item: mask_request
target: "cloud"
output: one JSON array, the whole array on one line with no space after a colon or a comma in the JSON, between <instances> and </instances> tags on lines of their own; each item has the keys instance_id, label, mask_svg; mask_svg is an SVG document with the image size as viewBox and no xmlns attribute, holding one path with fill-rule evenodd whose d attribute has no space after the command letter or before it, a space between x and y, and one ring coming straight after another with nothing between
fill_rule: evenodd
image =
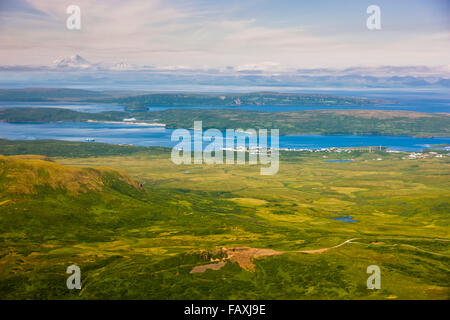
<instances>
[{"instance_id":1,"label":"cloud","mask_svg":"<svg viewBox=\"0 0 450 320\"><path fill-rule=\"evenodd\" d=\"M250 64L240 65L234 68L235 71L272 71L276 70L280 67L280 63L276 62L267 61L257 64Z\"/></svg>"},{"instance_id":2,"label":"cloud","mask_svg":"<svg viewBox=\"0 0 450 320\"><path fill-rule=\"evenodd\" d=\"M88 60L114 64L121 60L127 62L121 66L126 69L131 65L150 65L168 69L200 68L204 69L234 66L234 70L260 72L294 70L300 68L341 68L357 64L369 66L392 65L441 65L449 63L450 41L449 32L437 31L425 33L412 33L408 30L392 32L383 29L379 32L371 32L364 29L340 34L336 32L327 33L314 31L319 27L290 22L285 24L252 16L252 8L254 12L258 2L244 1L230 5L230 10L224 10L225 5L202 1L134 0L76 0L81 9L82 31L68 31L65 26L67 3L53 0L39 0L19 1L7 0L6 11L0 15L0 59L4 65L47 65L58 58L79 54ZM320 27L320 18L317 23Z\"/></svg>"}]
</instances>

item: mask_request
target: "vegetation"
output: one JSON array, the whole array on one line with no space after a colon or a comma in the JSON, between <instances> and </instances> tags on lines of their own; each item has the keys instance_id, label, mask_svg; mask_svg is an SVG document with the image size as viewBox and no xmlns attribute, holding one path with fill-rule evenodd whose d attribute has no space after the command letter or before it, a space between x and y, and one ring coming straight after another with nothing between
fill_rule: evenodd
<instances>
[{"instance_id":1,"label":"vegetation","mask_svg":"<svg viewBox=\"0 0 450 320\"><path fill-rule=\"evenodd\" d=\"M67 109L57 108L51 108L15 107L9 108L0 108L0 121L9 122L78 122L91 120L100 121L121 121L124 117L128 116L128 113L115 111L109 111L97 113L87 113L75 111Z\"/></svg>"},{"instance_id":2,"label":"vegetation","mask_svg":"<svg viewBox=\"0 0 450 320\"><path fill-rule=\"evenodd\" d=\"M5 299L29 298L40 299L387 299L449 299L450 259L449 216L450 207L449 188L450 161L448 157L403 161L403 154L367 153L282 152L279 173L273 176L260 176L258 166L242 165L175 165L170 161L170 150L159 148L124 149L120 147L86 143L72 146L81 153L67 158L64 149L66 142L23 142L21 153L46 150L51 157L19 155L0 158L0 298ZM225 248L248 247L275 250L281 254L256 258L249 256L255 268L246 268L242 259L233 258ZM82 290L68 290L66 268L73 263L81 267ZM381 290L368 290L366 268L373 263L381 268ZM190 273L194 267L218 262L227 262L221 269ZM7 144L2 141L0 153L13 154L21 142ZM355 240L336 248L309 254L296 252L333 247L349 239ZM356 222L351 223L334 219L350 215ZM99 151L94 158L89 146L97 146ZM339 159L355 159L350 162L325 162Z\"/></svg>"},{"instance_id":3,"label":"vegetation","mask_svg":"<svg viewBox=\"0 0 450 320\"><path fill-rule=\"evenodd\" d=\"M195 106L204 105L209 106L213 105L218 106L261 105L322 105L330 106L359 105L369 105L379 103L387 103L385 101L355 97L345 97L320 94L307 94L287 93L269 92L209 94L211 93L160 93L142 94L138 92L128 91L119 91L115 92L86 90L80 89L56 88L27 88L23 89L0 89L0 101L20 101L41 102L45 101L50 102L54 101L65 102L103 102L125 104L128 111L146 111L148 106Z\"/></svg>"},{"instance_id":4,"label":"vegetation","mask_svg":"<svg viewBox=\"0 0 450 320\"><path fill-rule=\"evenodd\" d=\"M50 157L96 157L103 156L128 155L151 150L153 154L166 153L168 148L158 147L149 148L145 147L140 147L129 145L115 145L93 142L79 142L55 140L12 140L0 139L0 154L7 155L28 155L26 154L42 155Z\"/></svg>"},{"instance_id":5,"label":"vegetation","mask_svg":"<svg viewBox=\"0 0 450 320\"><path fill-rule=\"evenodd\" d=\"M133 117L138 120L152 123L156 121L165 123L168 128L192 128L194 121L202 120L204 128L230 129L265 128L269 129L274 128L280 129L280 135L311 134L354 134L405 135L425 137L436 136L450 136L450 115L402 111L360 110L316 110L289 112L263 112L225 109L197 109L174 109L155 112L139 112L133 113ZM2 108L0 112L0 121L13 122L53 122L94 121L120 121L130 116L130 113L113 111L97 113L85 113L65 109L51 108Z\"/></svg>"},{"instance_id":6,"label":"vegetation","mask_svg":"<svg viewBox=\"0 0 450 320\"><path fill-rule=\"evenodd\" d=\"M253 105L296 105L337 106L369 105L379 103L382 101L363 98L351 97L344 97L320 94L307 94L289 93L267 92L257 92L253 93L213 94L179 93L155 93L130 97L124 97L109 101L127 105L127 110L134 111L145 111L150 106L230 106Z\"/></svg>"},{"instance_id":7,"label":"vegetation","mask_svg":"<svg viewBox=\"0 0 450 320\"><path fill-rule=\"evenodd\" d=\"M358 110L316 110L289 112L263 112L220 109L222 110L212 109L207 110L195 109L187 110L174 109L158 112L151 112L152 117L156 118L170 127L177 128L192 128L194 121L203 121L203 128L227 129L248 128L262 129L278 128L281 135L310 134L351 134L396 135L400 136L404 135L425 137L434 136L450 136L450 115L444 114L432 114L416 112L402 111Z\"/></svg>"}]
</instances>

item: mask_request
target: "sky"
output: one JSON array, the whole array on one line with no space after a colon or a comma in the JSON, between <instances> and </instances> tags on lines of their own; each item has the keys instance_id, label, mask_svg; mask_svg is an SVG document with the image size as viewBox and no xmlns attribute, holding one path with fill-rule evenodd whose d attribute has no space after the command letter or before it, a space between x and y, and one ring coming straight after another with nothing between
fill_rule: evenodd
<instances>
[{"instance_id":1,"label":"sky","mask_svg":"<svg viewBox=\"0 0 450 320\"><path fill-rule=\"evenodd\" d=\"M409 65L450 66L450 1L446 0L316 0L312 1L290 0L229 0L225 1L201 0L0 0L0 65L51 65L57 59L78 54L92 63L116 63L121 62L138 65L174 68L226 68L231 66L236 70L287 70L301 68L344 68L354 66L405 66ZM68 30L66 26L67 15L66 10L69 5L78 5L81 10L81 30ZM381 30L370 30L366 27L367 7L374 4L381 8Z\"/></svg>"}]
</instances>

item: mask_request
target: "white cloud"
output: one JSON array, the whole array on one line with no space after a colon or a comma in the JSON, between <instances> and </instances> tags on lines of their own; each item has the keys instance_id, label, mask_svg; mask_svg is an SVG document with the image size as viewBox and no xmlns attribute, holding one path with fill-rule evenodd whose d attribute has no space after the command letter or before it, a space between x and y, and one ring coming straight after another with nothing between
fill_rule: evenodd
<instances>
[{"instance_id":1,"label":"white cloud","mask_svg":"<svg viewBox=\"0 0 450 320\"><path fill-rule=\"evenodd\" d=\"M280 65L280 63L276 62L267 61L257 64L250 64L240 65L234 68L234 70L239 71L273 71L279 69Z\"/></svg>"},{"instance_id":2,"label":"white cloud","mask_svg":"<svg viewBox=\"0 0 450 320\"><path fill-rule=\"evenodd\" d=\"M149 0L144 1L134 0L127 1L111 0L106 1L76 0L82 15L82 31L68 31L65 26L67 2L47 0L29 0L36 11L46 14L39 16L29 12L11 12L1 16L0 49L0 59L5 65L26 64L49 64L57 58L79 54L89 60L110 63L125 61L132 64L163 66L180 66L184 68L219 68L229 65L235 66L235 70L276 71L298 68L329 67L343 67L357 64L373 66L384 65L438 65L449 64L450 38L448 33L421 34L391 33L384 29L378 32L359 32L352 39L336 34L313 34L305 26L275 26L256 19L240 18L208 10L201 11L198 6L176 5L169 1Z\"/></svg>"}]
</instances>

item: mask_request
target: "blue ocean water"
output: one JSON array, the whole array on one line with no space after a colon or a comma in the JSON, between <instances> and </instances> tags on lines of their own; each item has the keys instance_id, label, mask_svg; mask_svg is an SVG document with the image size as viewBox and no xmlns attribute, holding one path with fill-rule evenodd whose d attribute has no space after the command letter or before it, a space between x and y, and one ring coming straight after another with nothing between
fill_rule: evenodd
<instances>
[{"instance_id":1,"label":"blue ocean water","mask_svg":"<svg viewBox=\"0 0 450 320\"><path fill-rule=\"evenodd\" d=\"M197 106L194 108L207 109L236 109L269 112L281 112L311 110L334 109L357 109L384 110L390 110L411 111L433 113L450 113L450 93L443 91L403 91L381 90L360 90L356 91L348 90L308 90L304 93L327 94L341 96L347 96L368 98L377 99L390 102L386 104L355 106L317 106L313 105L305 106L275 106L271 105L257 106L236 106L232 107L212 106ZM188 108L185 106L176 106L172 107L158 106L149 106L149 111L158 111L168 109L173 109ZM294 92L304 92L302 91L291 91Z\"/></svg>"},{"instance_id":2,"label":"blue ocean water","mask_svg":"<svg viewBox=\"0 0 450 320\"><path fill-rule=\"evenodd\" d=\"M0 127L0 138L16 140L55 139L73 141L84 141L88 139L111 144L128 144L140 146L153 146L174 147L178 142L170 141L173 130L155 126L133 124L111 123L81 122L41 123L9 123L1 122ZM450 144L450 138L417 138L405 136L392 136L370 135L366 136L356 135L292 135L292 136L279 136L279 147L295 149L316 149L334 147L384 146L391 150L414 151L420 151L436 144ZM267 145L271 146L270 138Z\"/></svg>"},{"instance_id":3,"label":"blue ocean water","mask_svg":"<svg viewBox=\"0 0 450 320\"><path fill-rule=\"evenodd\" d=\"M383 110L397 110L436 113L450 113L450 92L436 90L423 91L378 90L310 90L292 90L288 92L324 94L343 96L361 97L384 100L390 102L387 104L356 106L317 106L313 105L307 106L275 106L271 105L257 106L236 106L232 107L214 106L175 106L171 107L163 106L148 106L149 111L159 111L169 109L182 109L189 108L212 109L235 109L259 111L270 112L278 112L327 109L360 109ZM0 108L11 107L45 107L62 108L85 112L124 111L124 105L109 104L91 103L27 102L16 102L0 101ZM255 92L259 88L254 88Z\"/></svg>"},{"instance_id":4,"label":"blue ocean water","mask_svg":"<svg viewBox=\"0 0 450 320\"><path fill-rule=\"evenodd\" d=\"M132 124L108 123L94 123L78 122L76 123L55 123L37 124L0 123L0 138L15 139L56 139L78 141L94 140L100 142L119 144L130 144L142 146L159 146L172 147L177 143L170 140L172 130L153 126ZM285 111L295 111L315 109L369 109L414 111L438 113L450 113L450 94L444 91L399 91L379 90L337 91L309 90L308 93L322 93L335 95L365 97L387 100L393 103L380 105L351 107L345 106L328 107L320 106L251 106L229 107L228 108L270 112ZM292 135L292 136L279 136L279 147L294 149L315 149L337 147L384 146L391 150L414 151L420 151L436 144L450 144L450 138L417 138L409 137L369 135L365 136L351 135ZM45 107L62 108L85 112L123 111L124 106L115 104L83 103L13 102L0 102L0 107ZM202 106L197 108L206 109L210 108L219 109L225 108L220 106ZM170 107L163 107L151 106L150 111L167 109ZM177 106L172 108L193 108Z\"/></svg>"}]
</instances>

